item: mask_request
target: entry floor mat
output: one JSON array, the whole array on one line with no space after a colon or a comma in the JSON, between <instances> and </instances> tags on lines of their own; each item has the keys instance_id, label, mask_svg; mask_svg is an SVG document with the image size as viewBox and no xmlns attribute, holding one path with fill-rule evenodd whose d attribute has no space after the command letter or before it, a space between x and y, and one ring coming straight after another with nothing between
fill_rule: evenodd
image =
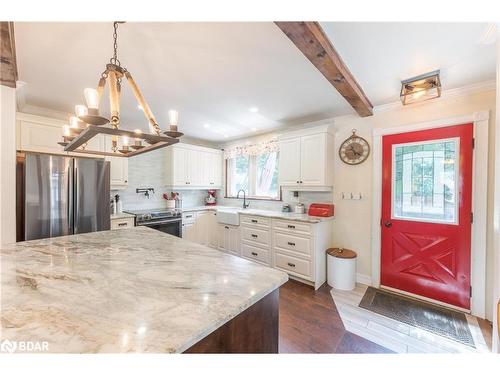
<instances>
[{"instance_id":1,"label":"entry floor mat","mask_svg":"<svg viewBox=\"0 0 500 375\"><path fill-rule=\"evenodd\" d=\"M467 322L465 314L428 303L408 298L389 292L371 287L368 287L358 307L360 307L403 323L429 331L433 333L459 342L465 345L475 348L474 341Z\"/></svg>"}]
</instances>

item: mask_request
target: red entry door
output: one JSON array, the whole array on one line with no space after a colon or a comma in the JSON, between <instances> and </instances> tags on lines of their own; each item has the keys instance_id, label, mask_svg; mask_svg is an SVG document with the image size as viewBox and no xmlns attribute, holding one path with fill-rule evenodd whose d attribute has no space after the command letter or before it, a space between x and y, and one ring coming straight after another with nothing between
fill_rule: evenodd
<instances>
[{"instance_id":1,"label":"red entry door","mask_svg":"<svg viewBox=\"0 0 500 375\"><path fill-rule=\"evenodd\" d=\"M381 222L382 234L381 269L381 285L390 287L466 309L470 309L471 226L473 124L464 124L455 126L384 136L383 141L382 211Z\"/></svg>"}]
</instances>

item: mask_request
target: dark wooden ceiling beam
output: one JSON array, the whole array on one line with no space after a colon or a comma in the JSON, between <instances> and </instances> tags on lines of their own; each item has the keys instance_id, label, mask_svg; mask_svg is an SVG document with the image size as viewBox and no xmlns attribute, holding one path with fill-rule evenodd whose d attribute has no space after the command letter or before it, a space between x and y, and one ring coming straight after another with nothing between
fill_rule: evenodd
<instances>
[{"instance_id":1,"label":"dark wooden ceiling beam","mask_svg":"<svg viewBox=\"0 0 500 375\"><path fill-rule=\"evenodd\" d=\"M333 46L321 27L318 22L274 22L297 47L326 78L357 112L362 117L373 115L373 106Z\"/></svg>"},{"instance_id":2,"label":"dark wooden ceiling beam","mask_svg":"<svg viewBox=\"0 0 500 375\"><path fill-rule=\"evenodd\" d=\"M6 86L16 88L16 82L18 78L14 34L14 27L13 22L2 22L0 24L0 84Z\"/></svg>"}]
</instances>

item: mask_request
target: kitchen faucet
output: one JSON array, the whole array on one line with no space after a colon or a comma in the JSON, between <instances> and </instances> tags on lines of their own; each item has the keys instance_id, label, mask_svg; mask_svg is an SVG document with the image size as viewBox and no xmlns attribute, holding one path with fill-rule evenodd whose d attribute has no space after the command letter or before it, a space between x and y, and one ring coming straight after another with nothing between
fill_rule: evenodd
<instances>
[{"instance_id":1,"label":"kitchen faucet","mask_svg":"<svg viewBox=\"0 0 500 375\"><path fill-rule=\"evenodd\" d=\"M239 199L240 192L243 192L243 200L244 198L243 205L243 209L245 209L249 206L249 202L247 205L246 200L246 194L245 190L241 189L240 189L237 194L237 199Z\"/></svg>"}]
</instances>

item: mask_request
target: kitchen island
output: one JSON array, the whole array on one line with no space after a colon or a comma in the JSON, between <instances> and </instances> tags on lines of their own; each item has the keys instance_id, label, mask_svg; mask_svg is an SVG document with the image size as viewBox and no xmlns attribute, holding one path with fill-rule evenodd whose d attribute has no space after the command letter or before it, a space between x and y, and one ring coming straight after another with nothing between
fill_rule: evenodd
<instances>
[{"instance_id":1,"label":"kitchen island","mask_svg":"<svg viewBox=\"0 0 500 375\"><path fill-rule=\"evenodd\" d=\"M129 229L99 232L23 242L1 246L1 340L48 342L50 352L63 353L135 352L173 353L190 352L278 352L279 287L289 279L285 273L197 244L144 227L136 227Z\"/></svg>"}]
</instances>

